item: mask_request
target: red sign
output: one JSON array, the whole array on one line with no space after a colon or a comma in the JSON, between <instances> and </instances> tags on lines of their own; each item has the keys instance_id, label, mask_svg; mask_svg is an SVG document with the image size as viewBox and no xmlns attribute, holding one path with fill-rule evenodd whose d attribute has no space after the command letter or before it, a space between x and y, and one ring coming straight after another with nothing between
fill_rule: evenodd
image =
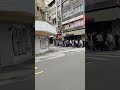
<instances>
[{"instance_id":1,"label":"red sign","mask_svg":"<svg viewBox=\"0 0 120 90\"><path fill-rule=\"evenodd\" d=\"M62 35L60 34L59 33L56 37L58 38L56 39L62 39Z\"/></svg>"}]
</instances>

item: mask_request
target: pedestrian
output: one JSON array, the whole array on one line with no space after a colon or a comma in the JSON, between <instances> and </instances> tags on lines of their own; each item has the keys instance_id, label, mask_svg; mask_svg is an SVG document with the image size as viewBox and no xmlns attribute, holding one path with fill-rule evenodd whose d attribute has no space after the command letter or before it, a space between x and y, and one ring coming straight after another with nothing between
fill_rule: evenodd
<instances>
[{"instance_id":1,"label":"pedestrian","mask_svg":"<svg viewBox=\"0 0 120 90\"><path fill-rule=\"evenodd\" d=\"M83 47L83 42L80 38L79 45L82 49Z\"/></svg>"},{"instance_id":2,"label":"pedestrian","mask_svg":"<svg viewBox=\"0 0 120 90\"><path fill-rule=\"evenodd\" d=\"M103 50L103 46L104 40L103 39L102 32L100 33L98 33L96 37L97 43L97 49L101 50L102 52Z\"/></svg>"},{"instance_id":3,"label":"pedestrian","mask_svg":"<svg viewBox=\"0 0 120 90\"><path fill-rule=\"evenodd\" d=\"M92 32L91 39L91 44L94 52L95 50L96 52L96 50L97 46L96 48L97 44L97 40L96 37L97 33L95 31L93 34Z\"/></svg>"},{"instance_id":4,"label":"pedestrian","mask_svg":"<svg viewBox=\"0 0 120 90\"><path fill-rule=\"evenodd\" d=\"M109 50L112 51L114 51L116 46L114 37L113 36L110 31L107 36L106 40L109 46Z\"/></svg>"},{"instance_id":5,"label":"pedestrian","mask_svg":"<svg viewBox=\"0 0 120 90\"><path fill-rule=\"evenodd\" d=\"M75 40L75 46L78 47L78 40Z\"/></svg>"},{"instance_id":6,"label":"pedestrian","mask_svg":"<svg viewBox=\"0 0 120 90\"><path fill-rule=\"evenodd\" d=\"M85 47L88 51L89 49L89 41L88 36L89 35L85 34Z\"/></svg>"},{"instance_id":7,"label":"pedestrian","mask_svg":"<svg viewBox=\"0 0 120 90\"><path fill-rule=\"evenodd\" d=\"M116 49L117 50L119 50L119 43L120 45L119 40L120 37L118 32L116 32L115 37Z\"/></svg>"}]
</instances>

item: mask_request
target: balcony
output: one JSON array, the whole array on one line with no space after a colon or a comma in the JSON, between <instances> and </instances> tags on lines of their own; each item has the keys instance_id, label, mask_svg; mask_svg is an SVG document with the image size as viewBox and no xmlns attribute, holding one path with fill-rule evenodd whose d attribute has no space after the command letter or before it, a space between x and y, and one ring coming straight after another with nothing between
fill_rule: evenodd
<instances>
[{"instance_id":1,"label":"balcony","mask_svg":"<svg viewBox=\"0 0 120 90\"><path fill-rule=\"evenodd\" d=\"M63 29L63 33L72 31L84 29L85 28L84 24L83 26L80 26L68 29Z\"/></svg>"},{"instance_id":2,"label":"balcony","mask_svg":"<svg viewBox=\"0 0 120 90\"><path fill-rule=\"evenodd\" d=\"M90 2L86 2L86 12L96 10L105 8L114 7L118 5L120 5L120 0L106 0L99 2L97 1L90 4Z\"/></svg>"},{"instance_id":3,"label":"balcony","mask_svg":"<svg viewBox=\"0 0 120 90\"><path fill-rule=\"evenodd\" d=\"M78 13L77 13L70 16L66 18L63 18L62 21L63 22L73 18L84 14L83 11Z\"/></svg>"}]
</instances>

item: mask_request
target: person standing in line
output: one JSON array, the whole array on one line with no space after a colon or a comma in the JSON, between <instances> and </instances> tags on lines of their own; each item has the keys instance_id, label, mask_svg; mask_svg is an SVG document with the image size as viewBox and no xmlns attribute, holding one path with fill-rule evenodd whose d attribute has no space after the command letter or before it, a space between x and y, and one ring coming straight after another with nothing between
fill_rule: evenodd
<instances>
[{"instance_id":1,"label":"person standing in line","mask_svg":"<svg viewBox=\"0 0 120 90\"><path fill-rule=\"evenodd\" d=\"M118 32L116 32L115 37L116 49L117 50L119 50L119 43L120 45L119 41L120 37Z\"/></svg>"},{"instance_id":2,"label":"person standing in line","mask_svg":"<svg viewBox=\"0 0 120 90\"><path fill-rule=\"evenodd\" d=\"M104 44L102 33L98 33L96 37L97 39L97 48L101 50L102 52L103 50L103 42Z\"/></svg>"},{"instance_id":3,"label":"person standing in line","mask_svg":"<svg viewBox=\"0 0 120 90\"><path fill-rule=\"evenodd\" d=\"M115 40L112 34L110 33L112 32L109 32L107 37L106 40L108 42L109 46L109 50L111 51L115 50L116 45L115 44Z\"/></svg>"},{"instance_id":4,"label":"person standing in line","mask_svg":"<svg viewBox=\"0 0 120 90\"><path fill-rule=\"evenodd\" d=\"M91 36L91 45L92 43L93 51L97 50L96 49L96 44L97 46L96 37L97 33L95 31Z\"/></svg>"},{"instance_id":5,"label":"person standing in line","mask_svg":"<svg viewBox=\"0 0 120 90\"><path fill-rule=\"evenodd\" d=\"M72 47L72 40L69 41L69 46Z\"/></svg>"},{"instance_id":6,"label":"person standing in line","mask_svg":"<svg viewBox=\"0 0 120 90\"><path fill-rule=\"evenodd\" d=\"M87 34L85 34L85 47L88 51L89 49L89 42Z\"/></svg>"},{"instance_id":7,"label":"person standing in line","mask_svg":"<svg viewBox=\"0 0 120 90\"><path fill-rule=\"evenodd\" d=\"M80 38L79 45L82 49L83 47L83 42Z\"/></svg>"}]
</instances>

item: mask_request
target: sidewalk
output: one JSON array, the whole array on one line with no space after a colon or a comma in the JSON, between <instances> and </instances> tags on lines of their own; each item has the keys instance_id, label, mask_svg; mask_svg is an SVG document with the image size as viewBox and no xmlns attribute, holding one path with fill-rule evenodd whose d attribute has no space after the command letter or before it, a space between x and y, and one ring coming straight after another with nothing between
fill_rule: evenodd
<instances>
[{"instance_id":1,"label":"sidewalk","mask_svg":"<svg viewBox=\"0 0 120 90\"><path fill-rule=\"evenodd\" d=\"M70 48L62 47L50 47L50 50L48 52L41 54L37 54L35 58L35 60L40 60L49 59L47 58L51 59L55 58L56 56L56 58L60 57L65 56L66 53L71 52L80 52L80 51L85 49L83 48L74 48L68 47Z\"/></svg>"},{"instance_id":2,"label":"sidewalk","mask_svg":"<svg viewBox=\"0 0 120 90\"><path fill-rule=\"evenodd\" d=\"M33 61L31 62L32 61L28 62L29 61L22 63L15 66L11 66L3 68L0 68L0 85L6 84L10 82L9 81L23 80L30 77L34 76L35 72L34 74L35 71L32 64Z\"/></svg>"},{"instance_id":3,"label":"sidewalk","mask_svg":"<svg viewBox=\"0 0 120 90\"><path fill-rule=\"evenodd\" d=\"M51 58L51 59L55 57L60 57L66 55L64 53L59 51L58 49L57 51L57 47L52 47L49 51L42 54L38 54L35 56L35 60L41 60Z\"/></svg>"}]
</instances>

